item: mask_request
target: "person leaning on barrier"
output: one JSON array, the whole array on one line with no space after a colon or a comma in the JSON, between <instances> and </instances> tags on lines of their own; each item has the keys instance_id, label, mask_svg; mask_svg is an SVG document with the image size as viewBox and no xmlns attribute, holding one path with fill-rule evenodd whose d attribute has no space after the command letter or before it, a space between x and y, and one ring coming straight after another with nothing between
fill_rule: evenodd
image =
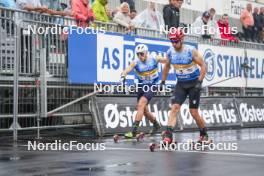
<instances>
[{"instance_id":1,"label":"person leaning on barrier","mask_svg":"<svg viewBox=\"0 0 264 176\"><path fill-rule=\"evenodd\" d=\"M74 17L73 14L71 4L72 4L72 0L70 0L69 3L70 4L62 3L61 2L61 7L64 13L68 15L65 16L69 16Z\"/></svg>"},{"instance_id":2,"label":"person leaning on barrier","mask_svg":"<svg viewBox=\"0 0 264 176\"><path fill-rule=\"evenodd\" d=\"M131 20L135 19L135 18L137 15L137 11L135 9L131 9L133 10L130 10L130 14L129 15L131 19Z\"/></svg>"},{"instance_id":3,"label":"person leaning on barrier","mask_svg":"<svg viewBox=\"0 0 264 176\"><path fill-rule=\"evenodd\" d=\"M226 14L222 15L220 19L217 22L218 28L221 38L222 39L231 41L238 42L238 39L234 37L231 33L232 32L229 26L228 15L229 14Z\"/></svg>"},{"instance_id":4,"label":"person leaning on barrier","mask_svg":"<svg viewBox=\"0 0 264 176\"><path fill-rule=\"evenodd\" d=\"M120 9L115 16L114 15L113 21L120 25L124 27L126 27L127 30L130 31L134 29L134 25L133 27L132 22L130 16L129 17L130 11L129 4L125 2L121 4Z\"/></svg>"},{"instance_id":5,"label":"person leaning on barrier","mask_svg":"<svg viewBox=\"0 0 264 176\"><path fill-rule=\"evenodd\" d=\"M135 1L133 0L120 0L120 4L122 4L124 2L128 3L129 5L130 10L135 10Z\"/></svg>"},{"instance_id":6,"label":"person leaning on barrier","mask_svg":"<svg viewBox=\"0 0 264 176\"><path fill-rule=\"evenodd\" d=\"M248 41L249 41L249 39L253 40L253 34L254 36L253 32L254 20L252 13L252 4L248 3L246 8L245 8L241 14L240 18L241 24L242 22L242 27L245 39Z\"/></svg>"},{"instance_id":7,"label":"person leaning on barrier","mask_svg":"<svg viewBox=\"0 0 264 176\"><path fill-rule=\"evenodd\" d=\"M44 6L42 6L40 0L17 0L17 4L20 9L22 10L33 11L43 13L47 13L48 11L48 7Z\"/></svg>"},{"instance_id":8,"label":"person leaning on barrier","mask_svg":"<svg viewBox=\"0 0 264 176\"><path fill-rule=\"evenodd\" d=\"M51 15L66 16L70 16L71 14L64 11L63 10L61 4L58 0L41 0L41 3L42 5L47 7L48 9L46 13L50 14Z\"/></svg>"},{"instance_id":9,"label":"person leaning on barrier","mask_svg":"<svg viewBox=\"0 0 264 176\"><path fill-rule=\"evenodd\" d=\"M109 22L109 20L110 12L106 6L108 2L108 0L95 0L95 1L92 5L92 9L94 13L95 19L95 20L103 22Z\"/></svg>"},{"instance_id":10,"label":"person leaning on barrier","mask_svg":"<svg viewBox=\"0 0 264 176\"><path fill-rule=\"evenodd\" d=\"M212 25L212 23L210 23L210 18L211 16L209 12L207 11L205 11L200 17L196 18L196 20L191 25L190 33L193 35L200 36L206 39L216 38L220 38L219 35L219 33L215 26Z\"/></svg>"},{"instance_id":11,"label":"person leaning on barrier","mask_svg":"<svg viewBox=\"0 0 264 176\"><path fill-rule=\"evenodd\" d=\"M83 27L88 27L90 23L90 22L94 21L94 15L91 8L90 8L88 0L72 0L72 11L73 15L76 19L77 21L77 25Z\"/></svg>"}]
</instances>

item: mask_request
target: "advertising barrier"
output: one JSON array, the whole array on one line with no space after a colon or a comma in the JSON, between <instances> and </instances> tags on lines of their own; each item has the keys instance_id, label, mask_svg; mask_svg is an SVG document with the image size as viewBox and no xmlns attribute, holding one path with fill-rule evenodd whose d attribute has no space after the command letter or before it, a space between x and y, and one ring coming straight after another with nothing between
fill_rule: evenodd
<instances>
[{"instance_id":1,"label":"advertising barrier","mask_svg":"<svg viewBox=\"0 0 264 176\"><path fill-rule=\"evenodd\" d=\"M216 82L231 78L230 80L214 85L212 86L221 87L245 87L260 88L264 88L264 58L263 51L253 50L245 50L237 48L232 48L215 46L199 44L199 51L202 55L205 62L207 66L207 72L204 81L203 85L205 86L210 85ZM248 66L248 70L243 67L243 64L245 64Z\"/></svg>"},{"instance_id":2,"label":"advertising barrier","mask_svg":"<svg viewBox=\"0 0 264 176\"><path fill-rule=\"evenodd\" d=\"M201 98L200 103L199 114L203 117L207 127L211 128L212 127L220 127L235 126L239 126L241 125L241 121L239 118L238 114L233 98ZM192 128L197 128L196 124L189 111L189 107L188 102L187 100L182 106L180 112L180 116L182 123L183 128L185 129Z\"/></svg>"},{"instance_id":3,"label":"advertising barrier","mask_svg":"<svg viewBox=\"0 0 264 176\"><path fill-rule=\"evenodd\" d=\"M237 101L239 112L240 115L244 126L260 126L264 124L264 100L263 98L259 98L253 97L255 98L238 98Z\"/></svg>"},{"instance_id":4,"label":"advertising barrier","mask_svg":"<svg viewBox=\"0 0 264 176\"><path fill-rule=\"evenodd\" d=\"M205 120L206 125L209 129L248 126L264 126L264 98L243 98L203 97L201 100L199 112ZM123 133L131 130L136 113L136 97L132 96L102 96L104 95L96 97L98 112L104 134ZM157 120L164 127L160 130L164 130L167 124L170 110L170 97L160 96L155 96L148 106L149 110L153 113ZM197 128L196 124L189 111L188 100L182 106L178 116L178 121L175 130ZM139 131L148 132L152 128L152 124L144 117L140 125Z\"/></svg>"},{"instance_id":5,"label":"advertising barrier","mask_svg":"<svg viewBox=\"0 0 264 176\"><path fill-rule=\"evenodd\" d=\"M94 83L111 84L119 83L121 73L129 64L135 58L134 53L135 46L140 43L146 44L149 48L149 54L154 55L159 55L165 57L167 51L171 44L168 40L157 39L144 37L138 37L134 36L115 33L106 32L106 33L101 32L88 34L78 34L77 31L73 31L71 35L69 35L69 71L68 69L70 83L86 83L92 84ZM176 81L176 77L173 70L171 69L169 74L167 83L175 85ZM133 84L137 82L133 72L132 72L127 76L128 84ZM161 79L163 65L159 64L159 75ZM186 43L187 45L191 45L197 48L197 44L193 43Z\"/></svg>"},{"instance_id":6,"label":"advertising barrier","mask_svg":"<svg viewBox=\"0 0 264 176\"><path fill-rule=\"evenodd\" d=\"M137 102L136 97L132 96L125 97L115 96L96 96L97 107L99 112L99 117L102 122L102 127L106 133L123 133L131 130L133 122L137 113L136 108L136 104ZM164 98L156 97L151 100L151 102L148 106L150 112L153 113L157 121L164 127L160 130L165 130L165 126L167 125L168 120L168 116L170 108L168 105L170 104L170 98ZM151 130L153 126L151 122L144 117L140 125L139 131L147 132ZM179 122L175 128L179 129Z\"/></svg>"}]
</instances>

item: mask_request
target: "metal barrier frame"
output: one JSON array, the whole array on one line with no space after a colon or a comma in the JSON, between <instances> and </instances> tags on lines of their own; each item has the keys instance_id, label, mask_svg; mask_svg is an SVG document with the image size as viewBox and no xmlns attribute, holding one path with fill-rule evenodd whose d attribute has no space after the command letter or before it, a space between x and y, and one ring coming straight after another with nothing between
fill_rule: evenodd
<instances>
[{"instance_id":1,"label":"metal barrier frame","mask_svg":"<svg viewBox=\"0 0 264 176\"><path fill-rule=\"evenodd\" d=\"M53 128L73 126L81 126L86 124L70 125L49 125L51 126L40 125L41 119L49 117L49 115L53 113L79 103L83 100L89 99L89 97L95 94L88 94L84 91L93 92L93 86L77 86L79 91L83 91L85 96L81 95L73 100L69 100L65 103L61 101L59 109L58 106L52 110L48 110L48 91L53 88L73 90L76 85L69 85L67 82L67 71L66 71L52 77L47 77L45 72L54 69L52 65L46 61L50 59L51 44L51 40L55 41L55 46L63 48L56 48L56 51L65 54L65 62L63 66L67 68L67 41L58 41L58 38L46 35L42 38L37 38L40 36L32 36L32 49L34 53L29 59L33 59L35 63L29 66L31 71L22 71L21 66L21 58L26 57L20 53L25 52L21 45L22 35L23 31L21 25L25 25L29 24L39 26L52 26L56 25L61 28L72 26L76 26L76 20L70 17L50 16L50 15L5 8L0 8L1 15L0 16L0 37L3 33L7 32L5 40L0 42L0 87L4 87L13 88L13 112L8 114L0 115L0 120L13 117L13 123L10 129L0 129L0 131L8 131L13 130L14 141L17 141L17 130L38 129L38 137L40 137L39 130L43 128ZM111 22L107 23L96 21L93 24L98 28L103 27L109 32L115 32L145 37L149 37L161 39L167 39L167 35L157 30L153 30L144 28L137 28L129 33L125 28ZM187 35L185 40L197 43L208 44L217 46L222 45L228 47L245 48L249 49L264 50L264 44L260 44L249 42L242 42L236 43L219 39L204 39L200 37ZM36 112L21 114L19 112L19 89L24 87L33 88L31 89L36 92L36 96L32 101L36 101L37 107ZM100 119L97 118L96 105L93 98L89 102L92 108L89 108L92 112L62 112L54 114L57 116L70 116L87 115L92 113L96 121L96 125L100 124ZM2 46L13 48L13 68L3 70L1 66L2 60L2 56L6 58L8 49ZM35 118L36 123L29 127L20 127L18 123L19 118L24 118L22 117ZM34 45L36 41L42 45L49 48L42 48ZM2 30L2 23L5 24L5 29L9 25L9 31ZM97 127L100 136L103 132L98 125ZM43 44L40 42L48 42L49 45ZM61 73L58 69L55 73ZM56 60L61 56L56 56ZM5 51L3 55L2 50ZM58 42L63 42L59 44ZM19 84L22 83L26 85Z\"/></svg>"}]
</instances>

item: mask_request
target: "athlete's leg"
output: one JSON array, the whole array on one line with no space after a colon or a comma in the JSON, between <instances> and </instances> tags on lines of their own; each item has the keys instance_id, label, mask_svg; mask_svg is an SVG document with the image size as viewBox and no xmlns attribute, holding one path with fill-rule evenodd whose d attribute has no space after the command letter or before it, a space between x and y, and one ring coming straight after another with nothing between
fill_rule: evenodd
<instances>
[{"instance_id":1,"label":"athlete's leg","mask_svg":"<svg viewBox=\"0 0 264 176\"><path fill-rule=\"evenodd\" d=\"M205 128L205 123L203 118L199 115L198 110L199 109L194 108L190 108L190 112L192 116L195 120L197 125L200 129Z\"/></svg>"},{"instance_id":2,"label":"athlete's leg","mask_svg":"<svg viewBox=\"0 0 264 176\"><path fill-rule=\"evenodd\" d=\"M177 115L180 110L181 106L180 104L173 104L171 108L170 115L169 113L168 125L169 127L173 127L173 129L176 124L177 120Z\"/></svg>"},{"instance_id":3,"label":"athlete's leg","mask_svg":"<svg viewBox=\"0 0 264 176\"><path fill-rule=\"evenodd\" d=\"M178 82L174 91L174 96L171 100L171 105L172 103L171 110L169 115L168 124L168 128L172 128L173 129L176 124L177 120L177 114L179 111L181 106L186 99L187 97L187 92L184 87L184 83L182 83Z\"/></svg>"},{"instance_id":4,"label":"athlete's leg","mask_svg":"<svg viewBox=\"0 0 264 176\"><path fill-rule=\"evenodd\" d=\"M169 116L167 128L164 134L163 139L164 143L169 142L167 143L171 143L173 139L172 140L173 136L173 130L176 124L177 120L177 115L180 110L181 105L179 104L173 104L171 108L171 110Z\"/></svg>"},{"instance_id":5,"label":"athlete's leg","mask_svg":"<svg viewBox=\"0 0 264 176\"><path fill-rule=\"evenodd\" d=\"M200 139L203 140L204 140L204 138L208 139L207 128L206 128L204 119L202 118L198 112L199 105L200 101L200 90L198 90L194 88L190 88L189 92L189 109L192 116L196 122L196 123L200 130Z\"/></svg>"},{"instance_id":6,"label":"athlete's leg","mask_svg":"<svg viewBox=\"0 0 264 176\"><path fill-rule=\"evenodd\" d=\"M137 106L137 112L134 123L133 124L132 135L135 136L138 131L138 129L140 122L142 119L144 115L144 111L146 106L147 106L148 102L148 99L146 97L142 96L139 100Z\"/></svg>"},{"instance_id":7,"label":"athlete's leg","mask_svg":"<svg viewBox=\"0 0 264 176\"><path fill-rule=\"evenodd\" d=\"M152 113L150 112L149 111L147 105L144 110L144 115L151 123L155 123L153 122L157 120L156 119Z\"/></svg>"},{"instance_id":8,"label":"athlete's leg","mask_svg":"<svg viewBox=\"0 0 264 176\"><path fill-rule=\"evenodd\" d=\"M187 93L183 86L183 83L178 83L176 86L174 93L174 96L172 100L171 101L172 107L171 105L171 110L169 116L168 122L167 129L165 132L164 136L164 140L162 141L166 142L171 143L172 141L173 134L172 133L177 121L177 115L180 110L181 106L186 99L187 95Z\"/></svg>"},{"instance_id":9,"label":"athlete's leg","mask_svg":"<svg viewBox=\"0 0 264 176\"><path fill-rule=\"evenodd\" d=\"M200 136L198 142L207 141L208 141L209 135L208 137L207 129L205 125L205 122L203 118L199 115L198 110L199 109L194 108L190 108L190 112L192 116L195 120L197 125L199 128L200 132Z\"/></svg>"},{"instance_id":10,"label":"athlete's leg","mask_svg":"<svg viewBox=\"0 0 264 176\"><path fill-rule=\"evenodd\" d=\"M137 113L135 119L135 121L141 121L143 117L145 109L146 109L148 103L148 99L144 96L142 96L139 100L137 106Z\"/></svg>"},{"instance_id":11,"label":"athlete's leg","mask_svg":"<svg viewBox=\"0 0 264 176\"><path fill-rule=\"evenodd\" d=\"M142 94L139 96L138 97L138 101L136 109L137 109L137 113L135 119L135 120L132 127L132 132L129 132L125 134L125 137L130 138L135 137L138 131L139 125L144 115L145 108L146 108L148 103L148 99Z\"/></svg>"},{"instance_id":12,"label":"athlete's leg","mask_svg":"<svg viewBox=\"0 0 264 176\"><path fill-rule=\"evenodd\" d=\"M125 137L130 138L135 137L137 133L139 126L140 122L142 119L144 114L144 110L148 103L148 100L146 96L144 96L145 92L141 89L139 89L137 97L137 103L138 101L137 105L136 110L137 108L137 113L135 119L135 120L132 127L132 132L129 132L125 133Z\"/></svg>"},{"instance_id":13,"label":"athlete's leg","mask_svg":"<svg viewBox=\"0 0 264 176\"><path fill-rule=\"evenodd\" d=\"M144 110L144 115L152 124L153 122L153 128L150 132L150 134L154 134L156 132L161 128L160 124L159 124L154 116L151 112L149 112L147 105Z\"/></svg>"}]
</instances>

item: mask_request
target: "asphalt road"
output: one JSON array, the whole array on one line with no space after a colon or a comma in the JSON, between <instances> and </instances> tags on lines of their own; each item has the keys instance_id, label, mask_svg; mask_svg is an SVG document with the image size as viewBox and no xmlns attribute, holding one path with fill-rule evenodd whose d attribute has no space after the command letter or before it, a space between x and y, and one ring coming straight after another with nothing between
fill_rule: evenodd
<instances>
[{"instance_id":1,"label":"asphalt road","mask_svg":"<svg viewBox=\"0 0 264 176\"><path fill-rule=\"evenodd\" d=\"M80 140L83 144L88 143L94 143L93 151L87 150L78 151L76 146L71 151L60 150L52 151L28 150L28 141L21 141L17 144L7 143L0 141L0 175L24 176L36 175L40 176L45 175L61 175L65 176L70 175L101 176L116 176L120 175L131 176L193 176L210 176L214 175L221 176L263 176L264 170L264 128L250 128L252 129L235 130L213 131L209 132L214 144L222 144L230 147L228 151L211 150L207 149L201 151L195 150L191 150L175 149L167 151L158 149L154 152L150 152L148 147L150 142L154 141L159 142L161 136L147 137L140 142L125 140L118 143L114 143L112 138L108 138L92 141L85 139ZM197 139L199 133L187 132L182 132L174 135L175 139L180 143L184 143L191 139ZM62 144L69 142L64 140ZM234 144L233 148L229 146ZM80 141L73 138L72 140Z\"/></svg>"}]
</instances>

